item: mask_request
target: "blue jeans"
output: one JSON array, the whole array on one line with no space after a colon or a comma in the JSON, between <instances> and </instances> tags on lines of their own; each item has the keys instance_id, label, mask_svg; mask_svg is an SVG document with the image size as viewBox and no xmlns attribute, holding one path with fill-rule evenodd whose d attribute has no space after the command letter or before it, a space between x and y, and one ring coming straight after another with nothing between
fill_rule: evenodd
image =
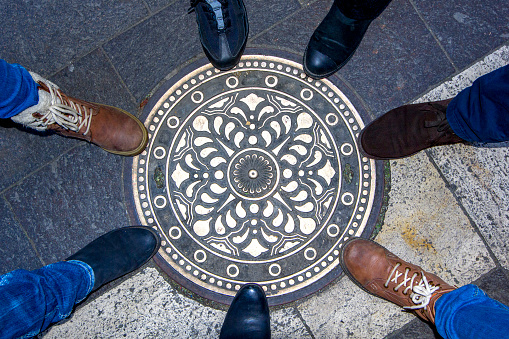
<instances>
[{"instance_id":1,"label":"blue jeans","mask_svg":"<svg viewBox=\"0 0 509 339\"><path fill-rule=\"evenodd\" d=\"M509 307L506 306L488 297L484 292L474 285L467 285L445 294L436 301L435 308L436 313L435 318L435 323L438 333L446 339L463 338L507 338L509 335Z\"/></svg>"},{"instance_id":2,"label":"blue jeans","mask_svg":"<svg viewBox=\"0 0 509 339\"><path fill-rule=\"evenodd\" d=\"M483 76L474 81L471 87L469 87L460 92L450 103L447 108L447 119L453 131L461 138L467 141L474 142L500 142L509 140L509 64Z\"/></svg>"},{"instance_id":3,"label":"blue jeans","mask_svg":"<svg viewBox=\"0 0 509 339\"><path fill-rule=\"evenodd\" d=\"M38 85L34 81L27 70L21 66L16 64L9 64L0 58L0 118L9 118L21 112L27 108L35 105L39 102Z\"/></svg>"},{"instance_id":4,"label":"blue jeans","mask_svg":"<svg viewBox=\"0 0 509 339\"><path fill-rule=\"evenodd\" d=\"M51 324L59 321L69 316L73 309L74 305L86 298L94 286L94 274L92 268L84 262L72 260L67 262L58 262L33 271L17 270L0 276L0 338L30 338L44 330Z\"/></svg>"}]
</instances>

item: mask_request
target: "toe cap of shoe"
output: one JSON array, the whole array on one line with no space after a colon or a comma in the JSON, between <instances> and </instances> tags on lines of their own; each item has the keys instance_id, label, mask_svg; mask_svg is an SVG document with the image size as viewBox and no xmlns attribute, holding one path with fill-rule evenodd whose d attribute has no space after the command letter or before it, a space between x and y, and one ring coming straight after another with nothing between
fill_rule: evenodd
<instances>
[{"instance_id":1,"label":"toe cap of shoe","mask_svg":"<svg viewBox=\"0 0 509 339\"><path fill-rule=\"evenodd\" d=\"M305 54L304 59L304 67L307 74L312 77L317 78L322 78L330 75L334 73L338 70L338 66L331 58L317 50L308 48Z\"/></svg>"}]
</instances>

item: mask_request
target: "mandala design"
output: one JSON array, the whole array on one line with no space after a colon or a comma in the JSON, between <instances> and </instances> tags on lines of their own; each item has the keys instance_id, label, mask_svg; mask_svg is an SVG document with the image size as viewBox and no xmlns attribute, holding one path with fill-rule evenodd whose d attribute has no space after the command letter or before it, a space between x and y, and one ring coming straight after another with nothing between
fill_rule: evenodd
<instances>
[{"instance_id":1,"label":"mandala design","mask_svg":"<svg viewBox=\"0 0 509 339\"><path fill-rule=\"evenodd\" d=\"M275 57L245 56L237 68L228 72L220 72L208 66L198 68L167 89L148 112L145 124L148 128L150 141L147 150L133 160L133 188L138 218L161 233L163 244L160 254L170 268L194 285L221 295L233 296L243 283L256 282L262 285L269 298L291 295L328 275L338 264L339 248L349 236L362 234L370 216L375 189L375 163L361 156L357 149L356 138L363 124L355 109L342 93L328 81L316 81L306 77L297 64Z\"/></svg>"}]
</instances>

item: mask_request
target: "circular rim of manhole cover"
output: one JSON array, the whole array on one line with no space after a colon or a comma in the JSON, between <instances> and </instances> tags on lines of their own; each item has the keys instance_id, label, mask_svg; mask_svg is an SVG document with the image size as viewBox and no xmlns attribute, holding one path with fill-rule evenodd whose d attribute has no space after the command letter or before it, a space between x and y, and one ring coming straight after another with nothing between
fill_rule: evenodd
<instances>
[{"instance_id":1,"label":"circular rim of manhole cover","mask_svg":"<svg viewBox=\"0 0 509 339\"><path fill-rule=\"evenodd\" d=\"M124 184L129 200L128 209L132 222L152 226L162 236L162 246L154 260L177 283L205 298L228 305L242 284L249 282L259 283L265 291L270 305L277 305L297 300L321 289L340 275L339 249L350 236L370 237L380 212L384 188L382 163L368 159L359 154L356 137L369 118L365 112L359 112L332 80L348 91L338 78L315 80L307 77L293 55L279 51L247 50L236 68L221 73L204 59L187 66L160 87L145 106L141 118L149 132L149 144L144 152L125 163Z\"/></svg>"}]
</instances>

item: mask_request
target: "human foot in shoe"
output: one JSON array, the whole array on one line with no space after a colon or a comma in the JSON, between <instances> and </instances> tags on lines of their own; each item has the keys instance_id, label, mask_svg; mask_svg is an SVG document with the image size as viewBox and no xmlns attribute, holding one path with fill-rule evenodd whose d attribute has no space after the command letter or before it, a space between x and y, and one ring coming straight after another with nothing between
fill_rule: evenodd
<instances>
[{"instance_id":1,"label":"human foot in shoe","mask_svg":"<svg viewBox=\"0 0 509 339\"><path fill-rule=\"evenodd\" d=\"M343 245L340 255L340 263L344 271L354 283L366 292L396 304L407 310L415 312L421 318L434 323L435 315L435 302L442 295L456 289L436 276L425 271L420 267L404 261L383 247L372 241L359 238L352 238Z\"/></svg>"},{"instance_id":2,"label":"human foot in shoe","mask_svg":"<svg viewBox=\"0 0 509 339\"><path fill-rule=\"evenodd\" d=\"M466 142L456 135L449 125L446 116L447 107L451 99L441 101L407 105L396 108L388 112L371 123L362 130L359 137L359 145L361 150L367 157L380 160L401 158L409 156L427 148L435 146Z\"/></svg>"},{"instance_id":3,"label":"human foot in shoe","mask_svg":"<svg viewBox=\"0 0 509 339\"><path fill-rule=\"evenodd\" d=\"M236 66L239 61L247 43L249 28L246 10L242 0L191 0L191 7L189 12L195 11L199 30L200 40L204 51L212 65L221 70L228 70Z\"/></svg>"},{"instance_id":4,"label":"human foot in shoe","mask_svg":"<svg viewBox=\"0 0 509 339\"><path fill-rule=\"evenodd\" d=\"M259 339L270 339L270 315L267 300L263 290L259 285L253 284L246 284L238 291L226 315L220 334L220 339L236 339L240 338Z\"/></svg>"},{"instance_id":5,"label":"human foot in shoe","mask_svg":"<svg viewBox=\"0 0 509 339\"><path fill-rule=\"evenodd\" d=\"M148 139L148 133L143 124L135 117L129 113L116 107L84 101L66 95L56 85L34 73L30 73L34 81L39 84L39 101L37 105L30 107L10 119L27 127L41 131L52 131L63 136L86 140L95 144L107 151L118 155L131 156L137 155L145 149Z\"/></svg>"},{"instance_id":6,"label":"human foot in shoe","mask_svg":"<svg viewBox=\"0 0 509 339\"><path fill-rule=\"evenodd\" d=\"M145 264L158 250L160 246L160 238L157 233L148 227L142 226L132 226L114 230L101 236L65 260L77 260L88 264L92 269L94 273L94 285L92 291L96 290L103 285L131 272Z\"/></svg>"},{"instance_id":7,"label":"human foot in shoe","mask_svg":"<svg viewBox=\"0 0 509 339\"><path fill-rule=\"evenodd\" d=\"M372 20L359 20L349 18L343 14L335 1L327 15L314 32L305 51L303 64L305 72L312 78L318 79L327 77L335 73L345 65L350 60L365 34Z\"/></svg>"}]
</instances>

